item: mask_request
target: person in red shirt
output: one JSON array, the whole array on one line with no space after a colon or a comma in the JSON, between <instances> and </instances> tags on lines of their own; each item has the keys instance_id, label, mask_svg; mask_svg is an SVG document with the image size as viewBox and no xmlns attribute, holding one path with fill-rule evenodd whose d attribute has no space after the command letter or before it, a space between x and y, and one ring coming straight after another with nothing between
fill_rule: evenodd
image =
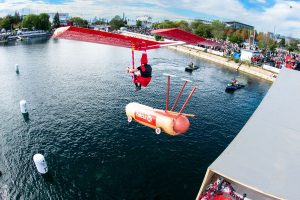
<instances>
[{"instance_id":1,"label":"person in red shirt","mask_svg":"<svg viewBox=\"0 0 300 200\"><path fill-rule=\"evenodd\" d=\"M148 63L147 54L145 53L143 53L141 59L141 66L140 66L136 68L130 67L132 68L128 68L128 72L130 73L134 73L139 71L140 73L140 75L138 75L134 74L134 77L133 82L134 82L136 86L136 90L140 90L141 88L141 86L146 87L147 87L150 82L152 78L152 68Z\"/></svg>"}]
</instances>

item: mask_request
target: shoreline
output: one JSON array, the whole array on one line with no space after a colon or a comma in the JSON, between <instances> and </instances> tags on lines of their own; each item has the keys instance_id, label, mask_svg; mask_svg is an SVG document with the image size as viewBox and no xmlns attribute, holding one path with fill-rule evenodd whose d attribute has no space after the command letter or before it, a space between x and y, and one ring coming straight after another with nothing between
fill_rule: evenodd
<instances>
[{"instance_id":1,"label":"shoreline","mask_svg":"<svg viewBox=\"0 0 300 200\"><path fill-rule=\"evenodd\" d=\"M199 47L192 45L184 45L180 46L168 46L169 49L171 49L184 53L198 57L202 59L203 59L214 62L223 66L231 68L236 70L242 72L261 78L268 81L273 82L275 81L278 74L274 72L269 71L262 68L251 65L237 63L222 56L220 56L202 51ZM145 39L149 39L153 40L155 38L154 37L131 32L122 32L122 34L141 38Z\"/></svg>"}]
</instances>

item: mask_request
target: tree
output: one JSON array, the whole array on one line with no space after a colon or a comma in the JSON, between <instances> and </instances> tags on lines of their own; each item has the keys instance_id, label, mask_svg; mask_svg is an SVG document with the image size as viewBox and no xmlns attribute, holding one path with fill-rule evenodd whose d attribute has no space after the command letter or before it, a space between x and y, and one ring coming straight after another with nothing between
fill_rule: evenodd
<instances>
[{"instance_id":1,"label":"tree","mask_svg":"<svg viewBox=\"0 0 300 200\"><path fill-rule=\"evenodd\" d=\"M53 28L59 28L60 26L60 22L59 13L58 12L54 15L53 22Z\"/></svg>"},{"instance_id":2,"label":"tree","mask_svg":"<svg viewBox=\"0 0 300 200\"><path fill-rule=\"evenodd\" d=\"M22 27L30 29L34 29L37 28L39 22L37 21L39 21L39 17L37 15L33 14L28 14L30 15L25 16L23 20L22 21Z\"/></svg>"},{"instance_id":3,"label":"tree","mask_svg":"<svg viewBox=\"0 0 300 200\"><path fill-rule=\"evenodd\" d=\"M258 42L264 39L264 33L260 32L257 34L256 35L256 39Z\"/></svg>"},{"instance_id":4,"label":"tree","mask_svg":"<svg viewBox=\"0 0 300 200\"><path fill-rule=\"evenodd\" d=\"M163 37L159 35L155 34L154 37L156 41L162 41L163 39Z\"/></svg>"},{"instance_id":5,"label":"tree","mask_svg":"<svg viewBox=\"0 0 300 200\"><path fill-rule=\"evenodd\" d=\"M268 44L267 42L268 48L269 50L273 52L275 52L275 51L278 46L277 42L275 40L271 39L269 39Z\"/></svg>"},{"instance_id":6,"label":"tree","mask_svg":"<svg viewBox=\"0 0 300 200\"><path fill-rule=\"evenodd\" d=\"M45 13L42 13L38 15L32 14L25 16L23 20L22 21L22 27L30 29L47 30L49 30L51 26L51 24L49 20L49 15Z\"/></svg>"},{"instance_id":7,"label":"tree","mask_svg":"<svg viewBox=\"0 0 300 200\"><path fill-rule=\"evenodd\" d=\"M291 40L289 46L288 44L287 49L289 52L298 51L299 51L298 44L299 42L295 40Z\"/></svg>"},{"instance_id":8,"label":"tree","mask_svg":"<svg viewBox=\"0 0 300 200\"><path fill-rule=\"evenodd\" d=\"M267 49L267 45L268 46L266 41L261 39L258 43L258 47L261 49Z\"/></svg>"},{"instance_id":9,"label":"tree","mask_svg":"<svg viewBox=\"0 0 300 200\"><path fill-rule=\"evenodd\" d=\"M138 20L136 22L136 26L139 27L143 26L142 25L142 21Z\"/></svg>"},{"instance_id":10,"label":"tree","mask_svg":"<svg viewBox=\"0 0 300 200\"><path fill-rule=\"evenodd\" d=\"M88 27L88 21L79 17L72 17L72 19L71 17L69 21L75 26L88 28L86 27Z\"/></svg>"},{"instance_id":11,"label":"tree","mask_svg":"<svg viewBox=\"0 0 300 200\"><path fill-rule=\"evenodd\" d=\"M191 30L191 29L188 22L184 20L179 20L181 21L175 21L175 26L180 29L190 32Z\"/></svg>"},{"instance_id":12,"label":"tree","mask_svg":"<svg viewBox=\"0 0 300 200\"><path fill-rule=\"evenodd\" d=\"M286 45L285 38L282 38L279 43L280 48L281 47L285 47Z\"/></svg>"},{"instance_id":13,"label":"tree","mask_svg":"<svg viewBox=\"0 0 300 200\"><path fill-rule=\"evenodd\" d=\"M225 24L221 22L218 20L214 20L211 25L212 29L211 32L214 37L214 38L219 39L225 40L226 38L225 31L224 33L225 28Z\"/></svg>"},{"instance_id":14,"label":"tree","mask_svg":"<svg viewBox=\"0 0 300 200\"><path fill-rule=\"evenodd\" d=\"M230 28L228 29L226 28L224 32L225 32L226 36L228 36L228 37L234 33L235 31L235 30Z\"/></svg>"},{"instance_id":15,"label":"tree","mask_svg":"<svg viewBox=\"0 0 300 200\"><path fill-rule=\"evenodd\" d=\"M202 24L199 24L195 31L195 35L196 34L199 36L207 38L211 38L213 36L211 32L211 26L210 26L206 24L200 23Z\"/></svg>"},{"instance_id":16,"label":"tree","mask_svg":"<svg viewBox=\"0 0 300 200\"><path fill-rule=\"evenodd\" d=\"M244 40L248 39L249 37L249 30L247 29L242 29L240 35Z\"/></svg>"},{"instance_id":17,"label":"tree","mask_svg":"<svg viewBox=\"0 0 300 200\"><path fill-rule=\"evenodd\" d=\"M19 13L16 11L13 17L12 23L15 25L19 24L20 22L21 24L22 19Z\"/></svg>"},{"instance_id":18,"label":"tree","mask_svg":"<svg viewBox=\"0 0 300 200\"><path fill-rule=\"evenodd\" d=\"M49 15L46 13L42 13L38 15L38 22L36 26L37 29L42 30L49 30L51 26L51 24L49 20Z\"/></svg>"},{"instance_id":19,"label":"tree","mask_svg":"<svg viewBox=\"0 0 300 200\"><path fill-rule=\"evenodd\" d=\"M172 28L176 27L176 24L172 21L166 20L158 24L158 28Z\"/></svg>"},{"instance_id":20,"label":"tree","mask_svg":"<svg viewBox=\"0 0 300 200\"><path fill-rule=\"evenodd\" d=\"M106 24L106 22L107 20L103 18L100 18L96 20L93 22L93 25L101 25Z\"/></svg>"},{"instance_id":21,"label":"tree","mask_svg":"<svg viewBox=\"0 0 300 200\"><path fill-rule=\"evenodd\" d=\"M1 30L3 28L7 30L8 30L12 29L13 19L14 21L13 16L9 15L5 16L0 22L0 26Z\"/></svg>"},{"instance_id":22,"label":"tree","mask_svg":"<svg viewBox=\"0 0 300 200\"><path fill-rule=\"evenodd\" d=\"M233 34L229 36L229 41L233 43L240 44L244 41L242 37L236 33Z\"/></svg>"},{"instance_id":23,"label":"tree","mask_svg":"<svg viewBox=\"0 0 300 200\"><path fill-rule=\"evenodd\" d=\"M194 33L195 31L200 24L204 24L200 21L202 20L194 20L191 24L190 26L193 31Z\"/></svg>"},{"instance_id":24,"label":"tree","mask_svg":"<svg viewBox=\"0 0 300 200\"><path fill-rule=\"evenodd\" d=\"M112 30L119 30L120 28L125 26L126 24L125 22L120 16L116 15L109 23L110 26Z\"/></svg>"}]
</instances>

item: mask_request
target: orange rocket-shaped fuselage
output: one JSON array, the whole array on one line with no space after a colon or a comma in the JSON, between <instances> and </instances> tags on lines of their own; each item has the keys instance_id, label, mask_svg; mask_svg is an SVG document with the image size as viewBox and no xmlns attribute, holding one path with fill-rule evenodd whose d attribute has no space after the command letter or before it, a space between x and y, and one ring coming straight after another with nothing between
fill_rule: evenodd
<instances>
[{"instance_id":1,"label":"orange rocket-shaped fuselage","mask_svg":"<svg viewBox=\"0 0 300 200\"><path fill-rule=\"evenodd\" d=\"M126 107L126 114L130 123L133 119L137 122L141 124L149 127L155 129L157 134L158 134L162 131L161 130L168 134L173 136L178 135L184 133L189 129L190 123L187 117L183 115L176 113L157 109L137 103L132 102L134 103L129 103Z\"/></svg>"}]
</instances>

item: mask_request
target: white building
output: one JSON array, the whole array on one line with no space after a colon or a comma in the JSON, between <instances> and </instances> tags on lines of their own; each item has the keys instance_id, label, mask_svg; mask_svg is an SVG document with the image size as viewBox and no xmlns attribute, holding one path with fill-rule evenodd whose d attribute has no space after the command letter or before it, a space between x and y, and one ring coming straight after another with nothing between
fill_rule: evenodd
<instances>
[{"instance_id":1,"label":"white building","mask_svg":"<svg viewBox=\"0 0 300 200\"><path fill-rule=\"evenodd\" d=\"M136 18L136 21L141 21L142 22L142 26L145 27L146 27L150 28L152 25L152 18L149 16L140 16Z\"/></svg>"}]
</instances>

